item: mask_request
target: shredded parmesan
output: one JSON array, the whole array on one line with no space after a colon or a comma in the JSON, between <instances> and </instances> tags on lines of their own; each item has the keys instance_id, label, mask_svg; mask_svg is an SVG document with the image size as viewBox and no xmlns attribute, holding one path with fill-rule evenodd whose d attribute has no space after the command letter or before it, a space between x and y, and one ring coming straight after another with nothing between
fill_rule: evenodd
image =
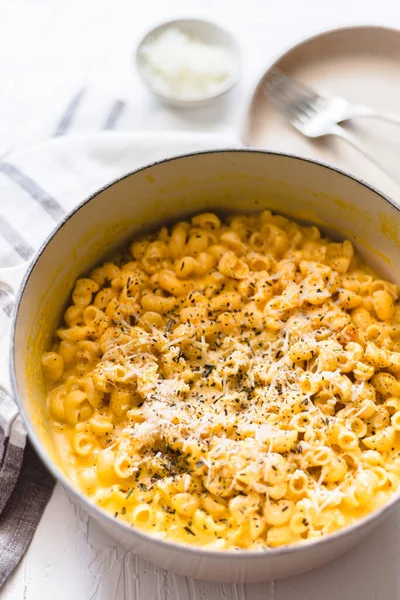
<instances>
[{"instance_id":1,"label":"shredded parmesan","mask_svg":"<svg viewBox=\"0 0 400 600\"><path fill-rule=\"evenodd\" d=\"M174 26L162 32L158 37L150 39L141 49L140 58L146 73L153 87L164 96L172 97L182 100L192 100L204 96L209 96L218 91L223 83L232 76L234 68L233 59L229 51L223 47L203 42L184 33Z\"/></svg>"}]
</instances>

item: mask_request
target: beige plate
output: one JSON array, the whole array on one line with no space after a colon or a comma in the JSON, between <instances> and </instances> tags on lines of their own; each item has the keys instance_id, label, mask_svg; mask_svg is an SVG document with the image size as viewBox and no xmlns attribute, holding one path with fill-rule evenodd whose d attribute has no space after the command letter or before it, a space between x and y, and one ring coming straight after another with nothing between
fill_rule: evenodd
<instances>
[{"instance_id":1,"label":"beige plate","mask_svg":"<svg viewBox=\"0 0 400 600\"><path fill-rule=\"evenodd\" d=\"M379 27L370 26L341 29L324 33L300 43L285 54L265 73L257 87L251 102L243 136L245 145L294 153L324 161L359 176L400 202L400 126L392 125L372 118L359 118L345 124L381 161L385 161L396 174L398 186L346 142L332 136L313 140L303 137L275 109L265 92L265 83L273 67L277 67L322 92L342 96L352 102L366 104L400 114L400 31Z\"/></svg>"}]
</instances>

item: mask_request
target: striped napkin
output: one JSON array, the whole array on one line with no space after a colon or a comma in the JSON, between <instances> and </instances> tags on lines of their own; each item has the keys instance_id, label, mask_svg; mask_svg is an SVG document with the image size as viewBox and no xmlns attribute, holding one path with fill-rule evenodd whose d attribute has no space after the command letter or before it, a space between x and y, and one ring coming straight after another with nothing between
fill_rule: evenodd
<instances>
[{"instance_id":1,"label":"striped napkin","mask_svg":"<svg viewBox=\"0 0 400 600\"><path fill-rule=\"evenodd\" d=\"M10 326L13 307L13 296L2 282L7 277L3 268L28 263L35 251L63 216L87 196L106 183L144 164L176 154L203 149L232 146L233 139L209 134L177 132L149 133L129 133L129 105L119 100L106 101L99 97L90 107L82 90L71 100L56 126L49 127L47 134L54 138L22 152L10 153L0 161L0 586L4 583L24 554L53 490L54 481L38 458L26 437L26 432L11 394L8 372ZM81 131L88 131L101 130L101 132L82 135Z\"/></svg>"}]
</instances>

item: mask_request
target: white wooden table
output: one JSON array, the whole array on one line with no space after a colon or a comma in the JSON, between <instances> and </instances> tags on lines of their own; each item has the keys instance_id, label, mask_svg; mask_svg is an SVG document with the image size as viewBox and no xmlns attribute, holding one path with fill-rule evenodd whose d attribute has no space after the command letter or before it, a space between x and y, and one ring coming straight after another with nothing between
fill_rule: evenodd
<instances>
[{"instance_id":1,"label":"white wooden table","mask_svg":"<svg viewBox=\"0 0 400 600\"><path fill-rule=\"evenodd\" d=\"M400 26L400 0L339 0L329 3L318 0L280 0L274 3L263 0L191 0L155 0L144 2L132 0L71 0L61 3L48 0L0 0L0 155L43 138L57 115L80 86L89 85L114 89L136 107L137 120L131 128L155 130L172 128L223 131L240 127L251 89L267 64L276 56L295 42L313 33L334 27L359 23ZM26 556L0 594L6 600L321 600L376 600L397 600L400 596L400 510L392 516L360 546L339 560L323 568L295 578L256 585L225 585L193 581L158 569L115 546L114 542L71 503L62 489L57 486ZM181 16L198 16L219 22L232 30L242 44L244 63L243 79L224 114L171 111L152 101L142 88L130 64L131 50L144 31L156 22Z\"/></svg>"}]
</instances>

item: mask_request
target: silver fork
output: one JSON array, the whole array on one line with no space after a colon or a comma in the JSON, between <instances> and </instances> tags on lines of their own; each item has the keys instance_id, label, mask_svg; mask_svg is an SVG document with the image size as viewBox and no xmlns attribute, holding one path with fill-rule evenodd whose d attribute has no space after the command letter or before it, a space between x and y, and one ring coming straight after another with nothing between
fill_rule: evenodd
<instances>
[{"instance_id":1,"label":"silver fork","mask_svg":"<svg viewBox=\"0 0 400 600\"><path fill-rule=\"evenodd\" d=\"M316 138L328 135L334 135L343 139L349 143L394 180L394 175L388 170L386 166L379 162L361 142L351 133L339 125L340 122L350 118L350 113L346 111L349 104L344 99L336 98L330 99L321 95L314 90L277 69L273 70L267 81L264 89L278 110L287 117L293 126L306 137ZM367 116L366 111L362 116Z\"/></svg>"}]
</instances>

